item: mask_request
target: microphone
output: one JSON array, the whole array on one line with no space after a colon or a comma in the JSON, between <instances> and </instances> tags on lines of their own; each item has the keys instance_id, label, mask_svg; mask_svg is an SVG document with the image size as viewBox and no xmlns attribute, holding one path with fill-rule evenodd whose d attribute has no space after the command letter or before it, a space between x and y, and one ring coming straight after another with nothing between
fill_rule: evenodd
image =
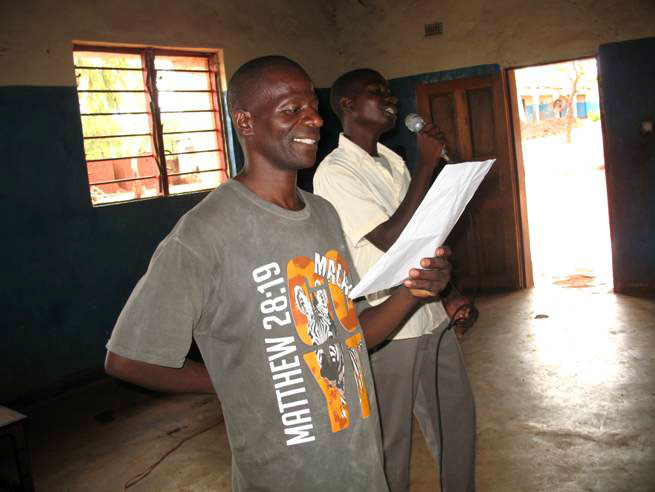
<instances>
[{"instance_id":1,"label":"microphone","mask_svg":"<svg viewBox=\"0 0 655 492\"><path fill-rule=\"evenodd\" d=\"M405 125L410 131L414 133L418 133L425 125L425 121L419 114L415 113L411 113L406 116L405 121ZM443 158L448 164L452 163L451 158L447 155L445 144L443 145L440 157Z\"/></svg>"}]
</instances>

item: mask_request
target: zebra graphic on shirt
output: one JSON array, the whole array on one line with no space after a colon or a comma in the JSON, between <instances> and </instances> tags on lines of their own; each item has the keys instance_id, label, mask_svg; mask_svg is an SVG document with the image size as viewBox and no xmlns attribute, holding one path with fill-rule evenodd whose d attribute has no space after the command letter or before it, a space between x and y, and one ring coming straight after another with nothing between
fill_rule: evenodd
<instances>
[{"instance_id":1,"label":"zebra graphic on shirt","mask_svg":"<svg viewBox=\"0 0 655 492\"><path fill-rule=\"evenodd\" d=\"M335 327L329 314L329 299L325 288L317 282L315 291L310 292L310 298L307 297L303 288L297 285L294 290L294 298L299 310L308 318L308 333L314 346L320 346L315 352L319 363L321 376L339 390L341 400L345 405L345 383L344 379L345 369L342 348L338 342L322 346L331 339L336 339Z\"/></svg>"},{"instance_id":2,"label":"zebra graphic on shirt","mask_svg":"<svg viewBox=\"0 0 655 492\"><path fill-rule=\"evenodd\" d=\"M360 338L359 343L354 347L348 347L348 352L353 366L354 376L357 384L359 388L364 387L364 377L361 359L360 360L359 352L364 349L364 345Z\"/></svg>"}]
</instances>

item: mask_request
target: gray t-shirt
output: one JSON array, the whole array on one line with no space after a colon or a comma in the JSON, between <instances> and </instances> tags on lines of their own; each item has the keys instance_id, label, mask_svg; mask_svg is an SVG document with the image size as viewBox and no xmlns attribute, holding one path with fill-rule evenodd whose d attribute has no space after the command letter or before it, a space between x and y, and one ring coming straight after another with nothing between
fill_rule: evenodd
<instances>
[{"instance_id":1,"label":"gray t-shirt","mask_svg":"<svg viewBox=\"0 0 655 492\"><path fill-rule=\"evenodd\" d=\"M171 367L182 367L193 336L196 341L222 404L233 457L233 489L237 491L255 490L288 491L387 491L382 464L382 451L375 397L366 347L353 303L347 299L354 275L337 214L326 200L298 190L306 206L300 211L288 211L263 200L236 181L230 181L209 194L202 202L186 214L158 247L143 278L138 283L119 318L106 348L123 357Z\"/></svg>"}]
</instances>

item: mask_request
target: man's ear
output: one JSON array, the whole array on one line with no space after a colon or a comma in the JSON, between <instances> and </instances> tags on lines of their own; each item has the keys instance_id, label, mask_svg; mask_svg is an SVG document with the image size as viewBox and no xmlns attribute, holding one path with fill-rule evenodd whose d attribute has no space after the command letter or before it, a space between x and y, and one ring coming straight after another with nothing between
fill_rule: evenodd
<instances>
[{"instance_id":1,"label":"man's ear","mask_svg":"<svg viewBox=\"0 0 655 492\"><path fill-rule=\"evenodd\" d=\"M250 112L243 110L236 110L234 113L234 117L236 130L238 135L243 135L245 136L254 134L253 133L252 116Z\"/></svg>"},{"instance_id":2,"label":"man's ear","mask_svg":"<svg viewBox=\"0 0 655 492\"><path fill-rule=\"evenodd\" d=\"M339 106L340 106L343 113L350 112L351 112L354 104L352 98L345 96L344 96L340 98L339 102Z\"/></svg>"}]
</instances>

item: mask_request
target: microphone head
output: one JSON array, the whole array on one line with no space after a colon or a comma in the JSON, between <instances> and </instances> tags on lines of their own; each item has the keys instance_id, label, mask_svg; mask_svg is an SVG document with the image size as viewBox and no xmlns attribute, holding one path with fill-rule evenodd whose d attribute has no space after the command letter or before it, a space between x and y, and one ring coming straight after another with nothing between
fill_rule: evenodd
<instances>
[{"instance_id":1,"label":"microphone head","mask_svg":"<svg viewBox=\"0 0 655 492\"><path fill-rule=\"evenodd\" d=\"M406 116L405 120L405 124L408 129L412 132L416 133L420 131L425 125L425 121L419 114L415 113L411 113Z\"/></svg>"}]
</instances>

